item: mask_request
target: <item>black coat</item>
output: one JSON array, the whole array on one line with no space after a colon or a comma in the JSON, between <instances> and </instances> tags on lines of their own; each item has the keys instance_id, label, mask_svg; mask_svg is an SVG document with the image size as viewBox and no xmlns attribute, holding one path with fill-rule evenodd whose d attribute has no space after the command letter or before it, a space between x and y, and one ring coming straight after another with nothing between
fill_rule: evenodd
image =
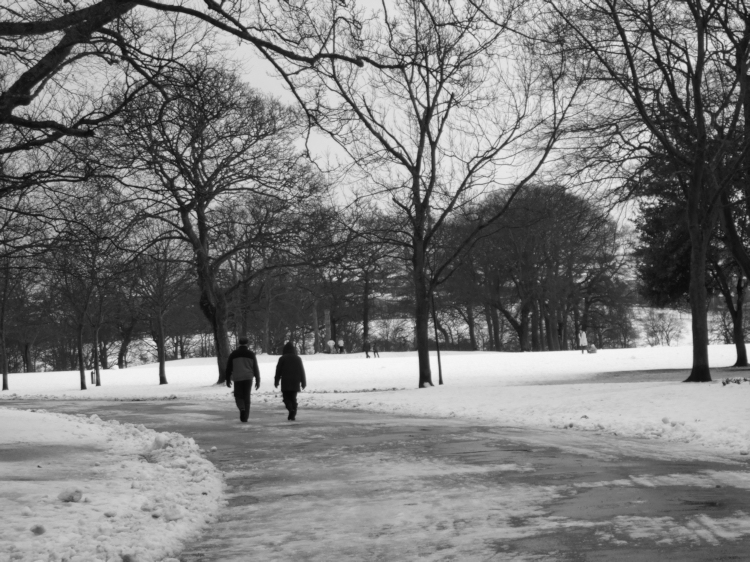
<instances>
[{"instance_id":1,"label":"black coat","mask_svg":"<svg viewBox=\"0 0 750 562\"><path fill-rule=\"evenodd\" d=\"M280 357L276 367L275 382L276 387L281 381L281 391L300 391L300 386L303 390L306 386L306 379L304 367L301 358L297 356L293 346L287 345L284 349L284 354Z\"/></svg>"}]
</instances>

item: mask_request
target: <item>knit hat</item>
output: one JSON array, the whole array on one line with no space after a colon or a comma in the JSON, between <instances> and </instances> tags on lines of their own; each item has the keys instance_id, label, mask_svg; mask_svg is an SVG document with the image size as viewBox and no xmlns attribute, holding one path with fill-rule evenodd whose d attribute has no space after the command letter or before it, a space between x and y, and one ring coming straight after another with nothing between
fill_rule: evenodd
<instances>
[{"instance_id":1,"label":"knit hat","mask_svg":"<svg viewBox=\"0 0 750 562\"><path fill-rule=\"evenodd\" d=\"M246 336L240 336L238 340L239 345L243 346L244 345L248 345L249 341L248 337Z\"/></svg>"}]
</instances>

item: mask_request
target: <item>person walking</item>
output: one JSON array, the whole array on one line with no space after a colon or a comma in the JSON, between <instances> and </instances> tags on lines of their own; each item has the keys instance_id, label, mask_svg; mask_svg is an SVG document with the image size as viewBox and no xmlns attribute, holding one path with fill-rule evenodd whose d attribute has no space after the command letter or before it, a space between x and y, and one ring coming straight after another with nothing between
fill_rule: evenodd
<instances>
[{"instance_id":1,"label":"person walking","mask_svg":"<svg viewBox=\"0 0 750 562\"><path fill-rule=\"evenodd\" d=\"M281 389L283 402L288 412L288 420L295 421L298 407L297 398L297 394L300 390L306 388L306 377L304 367L301 358L297 355L295 347L291 342L287 342L284 347L282 356L279 358L276 369L274 384L277 389L281 383Z\"/></svg>"},{"instance_id":2,"label":"person walking","mask_svg":"<svg viewBox=\"0 0 750 562\"><path fill-rule=\"evenodd\" d=\"M337 343L338 347L338 352L339 354L343 354L344 352L344 343L343 339L339 339Z\"/></svg>"},{"instance_id":3,"label":"person walking","mask_svg":"<svg viewBox=\"0 0 750 562\"><path fill-rule=\"evenodd\" d=\"M370 357L369 353L371 348L370 344L368 340L365 340L363 344L363 351L365 352L366 356L366 358L370 358Z\"/></svg>"},{"instance_id":4,"label":"person walking","mask_svg":"<svg viewBox=\"0 0 750 562\"><path fill-rule=\"evenodd\" d=\"M373 355L374 358L378 358L379 356L378 348L377 343L374 343L372 347Z\"/></svg>"},{"instance_id":5,"label":"person walking","mask_svg":"<svg viewBox=\"0 0 750 562\"><path fill-rule=\"evenodd\" d=\"M582 354L584 353L588 346L586 333L583 329L579 332L578 336L579 340L579 345L581 349Z\"/></svg>"},{"instance_id":6,"label":"person walking","mask_svg":"<svg viewBox=\"0 0 750 562\"><path fill-rule=\"evenodd\" d=\"M260 374L257 359L254 353L247 348L249 341L247 337L241 336L238 341L239 347L229 355L226 370L226 386L231 388L234 380L234 396L236 404L240 412L240 422L247 422L249 417L251 398L251 390L253 379L255 379L255 389L258 390L260 385Z\"/></svg>"}]
</instances>

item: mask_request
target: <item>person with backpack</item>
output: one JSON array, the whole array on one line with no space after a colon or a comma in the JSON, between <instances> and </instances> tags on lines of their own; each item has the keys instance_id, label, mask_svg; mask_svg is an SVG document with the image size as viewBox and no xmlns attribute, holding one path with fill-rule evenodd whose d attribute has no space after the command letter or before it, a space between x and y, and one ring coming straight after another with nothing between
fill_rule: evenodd
<instances>
[{"instance_id":1,"label":"person with backpack","mask_svg":"<svg viewBox=\"0 0 750 562\"><path fill-rule=\"evenodd\" d=\"M288 420L295 421L298 407L297 399L297 395L300 390L306 388L306 377L304 367L301 358L297 355L296 350L292 342L287 342L284 347L282 356L279 359L277 364L274 384L277 389L281 383L282 398L285 406L288 411Z\"/></svg>"},{"instance_id":2,"label":"person with backpack","mask_svg":"<svg viewBox=\"0 0 750 562\"><path fill-rule=\"evenodd\" d=\"M258 390L260 385L260 374L256 356L248 347L249 339L243 335L238 341L239 347L231 353L228 359L226 370L226 386L231 388L234 380L234 396L236 404L240 412L240 422L248 422L251 400L250 396L253 379L255 379L255 389Z\"/></svg>"}]
</instances>

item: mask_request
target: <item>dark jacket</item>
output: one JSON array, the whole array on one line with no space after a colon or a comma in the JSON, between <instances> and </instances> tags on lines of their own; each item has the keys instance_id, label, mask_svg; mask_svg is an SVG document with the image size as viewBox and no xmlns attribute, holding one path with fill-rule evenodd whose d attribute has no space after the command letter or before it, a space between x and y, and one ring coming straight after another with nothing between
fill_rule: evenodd
<instances>
[{"instance_id":1,"label":"dark jacket","mask_svg":"<svg viewBox=\"0 0 750 562\"><path fill-rule=\"evenodd\" d=\"M369 352L371 348L370 343L366 341L363 345L363 351L368 352Z\"/></svg>"},{"instance_id":2,"label":"dark jacket","mask_svg":"<svg viewBox=\"0 0 750 562\"><path fill-rule=\"evenodd\" d=\"M255 354L243 345L231 353L228 360L226 370L226 381L242 381L256 379L256 385L260 385L260 376L258 364Z\"/></svg>"},{"instance_id":3,"label":"dark jacket","mask_svg":"<svg viewBox=\"0 0 750 562\"><path fill-rule=\"evenodd\" d=\"M275 380L275 387L281 382L281 391L300 391L300 385L303 390L306 386L306 379L304 367L301 358L297 355L293 345L288 341L283 350L283 354L279 359L276 369Z\"/></svg>"}]
</instances>

